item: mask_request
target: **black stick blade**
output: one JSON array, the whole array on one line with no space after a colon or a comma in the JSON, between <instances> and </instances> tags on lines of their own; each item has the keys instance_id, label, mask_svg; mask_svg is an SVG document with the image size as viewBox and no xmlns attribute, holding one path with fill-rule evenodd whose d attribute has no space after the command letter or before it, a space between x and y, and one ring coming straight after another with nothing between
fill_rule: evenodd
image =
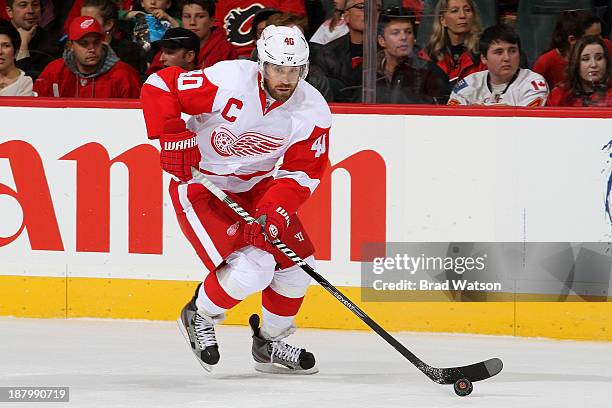
<instances>
[{"instance_id":1,"label":"black stick blade","mask_svg":"<svg viewBox=\"0 0 612 408\"><path fill-rule=\"evenodd\" d=\"M494 376L502 370L503 364L499 358L495 358L466 366L458 367L442 368L428 367L421 370L431 379L435 382L441 384L453 384L460 379L467 379L473 382L484 380Z\"/></svg>"}]
</instances>

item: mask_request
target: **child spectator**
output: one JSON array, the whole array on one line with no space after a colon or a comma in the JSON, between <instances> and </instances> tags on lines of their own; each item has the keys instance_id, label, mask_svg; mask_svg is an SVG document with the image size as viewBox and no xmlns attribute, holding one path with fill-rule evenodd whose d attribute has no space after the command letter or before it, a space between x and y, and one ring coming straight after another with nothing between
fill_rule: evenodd
<instances>
[{"instance_id":1,"label":"child spectator","mask_svg":"<svg viewBox=\"0 0 612 408\"><path fill-rule=\"evenodd\" d=\"M542 76L528 69L519 69L520 57L520 39L512 27L502 24L486 28L482 34L479 47L482 62L486 65L487 70L471 74L457 83L449 99L448 105L499 105L522 106L543 106L546 101L549 92L546 82Z\"/></svg>"},{"instance_id":2,"label":"child spectator","mask_svg":"<svg viewBox=\"0 0 612 408\"><path fill-rule=\"evenodd\" d=\"M0 19L0 96L33 96L32 89L33 83L31 78L27 76L15 66L15 59L17 51L20 47L21 40L18 32L10 23Z\"/></svg>"},{"instance_id":3,"label":"child spectator","mask_svg":"<svg viewBox=\"0 0 612 408\"><path fill-rule=\"evenodd\" d=\"M181 26L173 16L172 0L140 0L140 4L126 14L125 19L133 22L133 35L135 42L147 52L151 51L151 44L160 39L168 28ZM149 55L149 61L152 56L153 55Z\"/></svg>"},{"instance_id":4,"label":"child spectator","mask_svg":"<svg viewBox=\"0 0 612 408\"><path fill-rule=\"evenodd\" d=\"M136 9L128 12L125 17L127 20L131 20L140 15L151 15L158 19L166 28L173 27L178 27L179 25L178 21L169 14L172 6L172 0L140 0L140 7L136 7Z\"/></svg>"},{"instance_id":5,"label":"child spectator","mask_svg":"<svg viewBox=\"0 0 612 408\"><path fill-rule=\"evenodd\" d=\"M602 39L598 36L583 36L574 46L570 54L566 80L552 91L547 104L549 106L572 106L585 107L589 106L606 107L612 106L612 66L608 49Z\"/></svg>"},{"instance_id":6,"label":"child spectator","mask_svg":"<svg viewBox=\"0 0 612 408\"><path fill-rule=\"evenodd\" d=\"M435 7L433 27L432 33L428 44L421 56L432 60L442 69L449 78L451 88L459 80L475 72L481 71L486 68L482 63L478 55L478 44L481 27L478 9L472 0L439 0Z\"/></svg>"},{"instance_id":7,"label":"child spectator","mask_svg":"<svg viewBox=\"0 0 612 408\"><path fill-rule=\"evenodd\" d=\"M227 40L223 30L217 27L213 26L215 13L215 3L211 0L186 0L182 3L181 10L181 21L184 28L190 30L198 37L200 45L200 49L198 54L197 67L201 69L211 66L220 61L236 59L238 56L235 50ZM154 57L150 66L147 72L149 75L164 67L160 60L160 51Z\"/></svg>"},{"instance_id":8,"label":"child spectator","mask_svg":"<svg viewBox=\"0 0 612 408\"><path fill-rule=\"evenodd\" d=\"M140 91L140 81L137 71L127 64L121 61L107 44L103 43L104 34L100 25L93 17L82 16L73 20L69 28L67 48L64 53L64 57L56 60L48 65L34 84L34 90L40 96L98 98L138 98Z\"/></svg>"}]
</instances>

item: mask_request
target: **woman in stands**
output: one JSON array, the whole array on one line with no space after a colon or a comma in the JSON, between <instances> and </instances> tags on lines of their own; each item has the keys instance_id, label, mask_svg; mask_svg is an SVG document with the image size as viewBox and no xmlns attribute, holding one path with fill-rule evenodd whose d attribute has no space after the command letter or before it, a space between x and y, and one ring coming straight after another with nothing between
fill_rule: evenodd
<instances>
[{"instance_id":1,"label":"woman in stands","mask_svg":"<svg viewBox=\"0 0 612 408\"><path fill-rule=\"evenodd\" d=\"M16 56L21 44L21 38L16 28L10 22L0 19L0 97L5 96L33 96L33 82L31 77L26 76L24 72L15 66L15 62Z\"/></svg>"},{"instance_id":2,"label":"woman in stands","mask_svg":"<svg viewBox=\"0 0 612 408\"><path fill-rule=\"evenodd\" d=\"M565 74L571 49L574 44L583 35L582 21L590 14L583 11L570 10L560 13L557 17L554 30L552 35L549 49L538 57L533 67L534 71L542 75L546 80L551 89L565 81Z\"/></svg>"},{"instance_id":3,"label":"woman in stands","mask_svg":"<svg viewBox=\"0 0 612 408\"><path fill-rule=\"evenodd\" d=\"M550 93L547 106L571 106L586 107L590 106L603 107L612 106L612 66L608 50L601 38L597 36L583 36L573 47L569 57L569 62L566 73L567 79Z\"/></svg>"},{"instance_id":4,"label":"woman in stands","mask_svg":"<svg viewBox=\"0 0 612 408\"><path fill-rule=\"evenodd\" d=\"M473 0L441 0L436 4L432 33L428 45L420 57L427 57L436 63L447 75L452 88L457 81L472 73L487 69L480 60L478 53L479 36L482 30L478 9Z\"/></svg>"}]
</instances>

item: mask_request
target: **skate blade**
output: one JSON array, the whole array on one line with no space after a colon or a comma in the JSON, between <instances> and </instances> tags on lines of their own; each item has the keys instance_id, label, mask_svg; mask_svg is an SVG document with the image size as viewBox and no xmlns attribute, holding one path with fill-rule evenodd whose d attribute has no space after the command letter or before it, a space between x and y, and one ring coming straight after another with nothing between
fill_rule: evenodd
<instances>
[{"instance_id":1,"label":"skate blade","mask_svg":"<svg viewBox=\"0 0 612 408\"><path fill-rule=\"evenodd\" d=\"M177 319L177 323L180 331L187 343L189 349L195 358L200 364L207 372L212 372L214 367L206 363L199 359L193 350L191 346L191 342L188 335L186 328L183 323L181 318L180 317Z\"/></svg>"},{"instance_id":2,"label":"skate blade","mask_svg":"<svg viewBox=\"0 0 612 408\"><path fill-rule=\"evenodd\" d=\"M310 375L318 373L319 369L315 366L311 368L306 370L300 369L291 369L282 365L278 364L270 363L263 363L255 362L255 370L259 372L271 374L297 375Z\"/></svg>"}]
</instances>

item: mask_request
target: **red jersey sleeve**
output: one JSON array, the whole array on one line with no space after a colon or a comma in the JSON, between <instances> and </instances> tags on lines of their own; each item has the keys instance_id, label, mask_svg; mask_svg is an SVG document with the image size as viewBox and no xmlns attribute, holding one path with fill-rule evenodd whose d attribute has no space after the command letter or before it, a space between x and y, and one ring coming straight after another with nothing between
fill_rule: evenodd
<instances>
[{"instance_id":1,"label":"red jersey sleeve","mask_svg":"<svg viewBox=\"0 0 612 408\"><path fill-rule=\"evenodd\" d=\"M165 122L173 118L180 118L181 112L193 115L210 112L219 87L210 82L202 70L186 71L178 67L174 66L159 71L148 78L141 90L141 102L149 139L157 139L161 133Z\"/></svg>"},{"instance_id":2,"label":"red jersey sleeve","mask_svg":"<svg viewBox=\"0 0 612 408\"><path fill-rule=\"evenodd\" d=\"M278 171L273 184L260 199L259 205L270 202L280 205L290 214L295 213L302 204L307 200L318 185L329 162L328 156L329 144L329 128L315 127L309 137L305 140L296 143L290 146L283 158L283 162Z\"/></svg>"}]
</instances>

